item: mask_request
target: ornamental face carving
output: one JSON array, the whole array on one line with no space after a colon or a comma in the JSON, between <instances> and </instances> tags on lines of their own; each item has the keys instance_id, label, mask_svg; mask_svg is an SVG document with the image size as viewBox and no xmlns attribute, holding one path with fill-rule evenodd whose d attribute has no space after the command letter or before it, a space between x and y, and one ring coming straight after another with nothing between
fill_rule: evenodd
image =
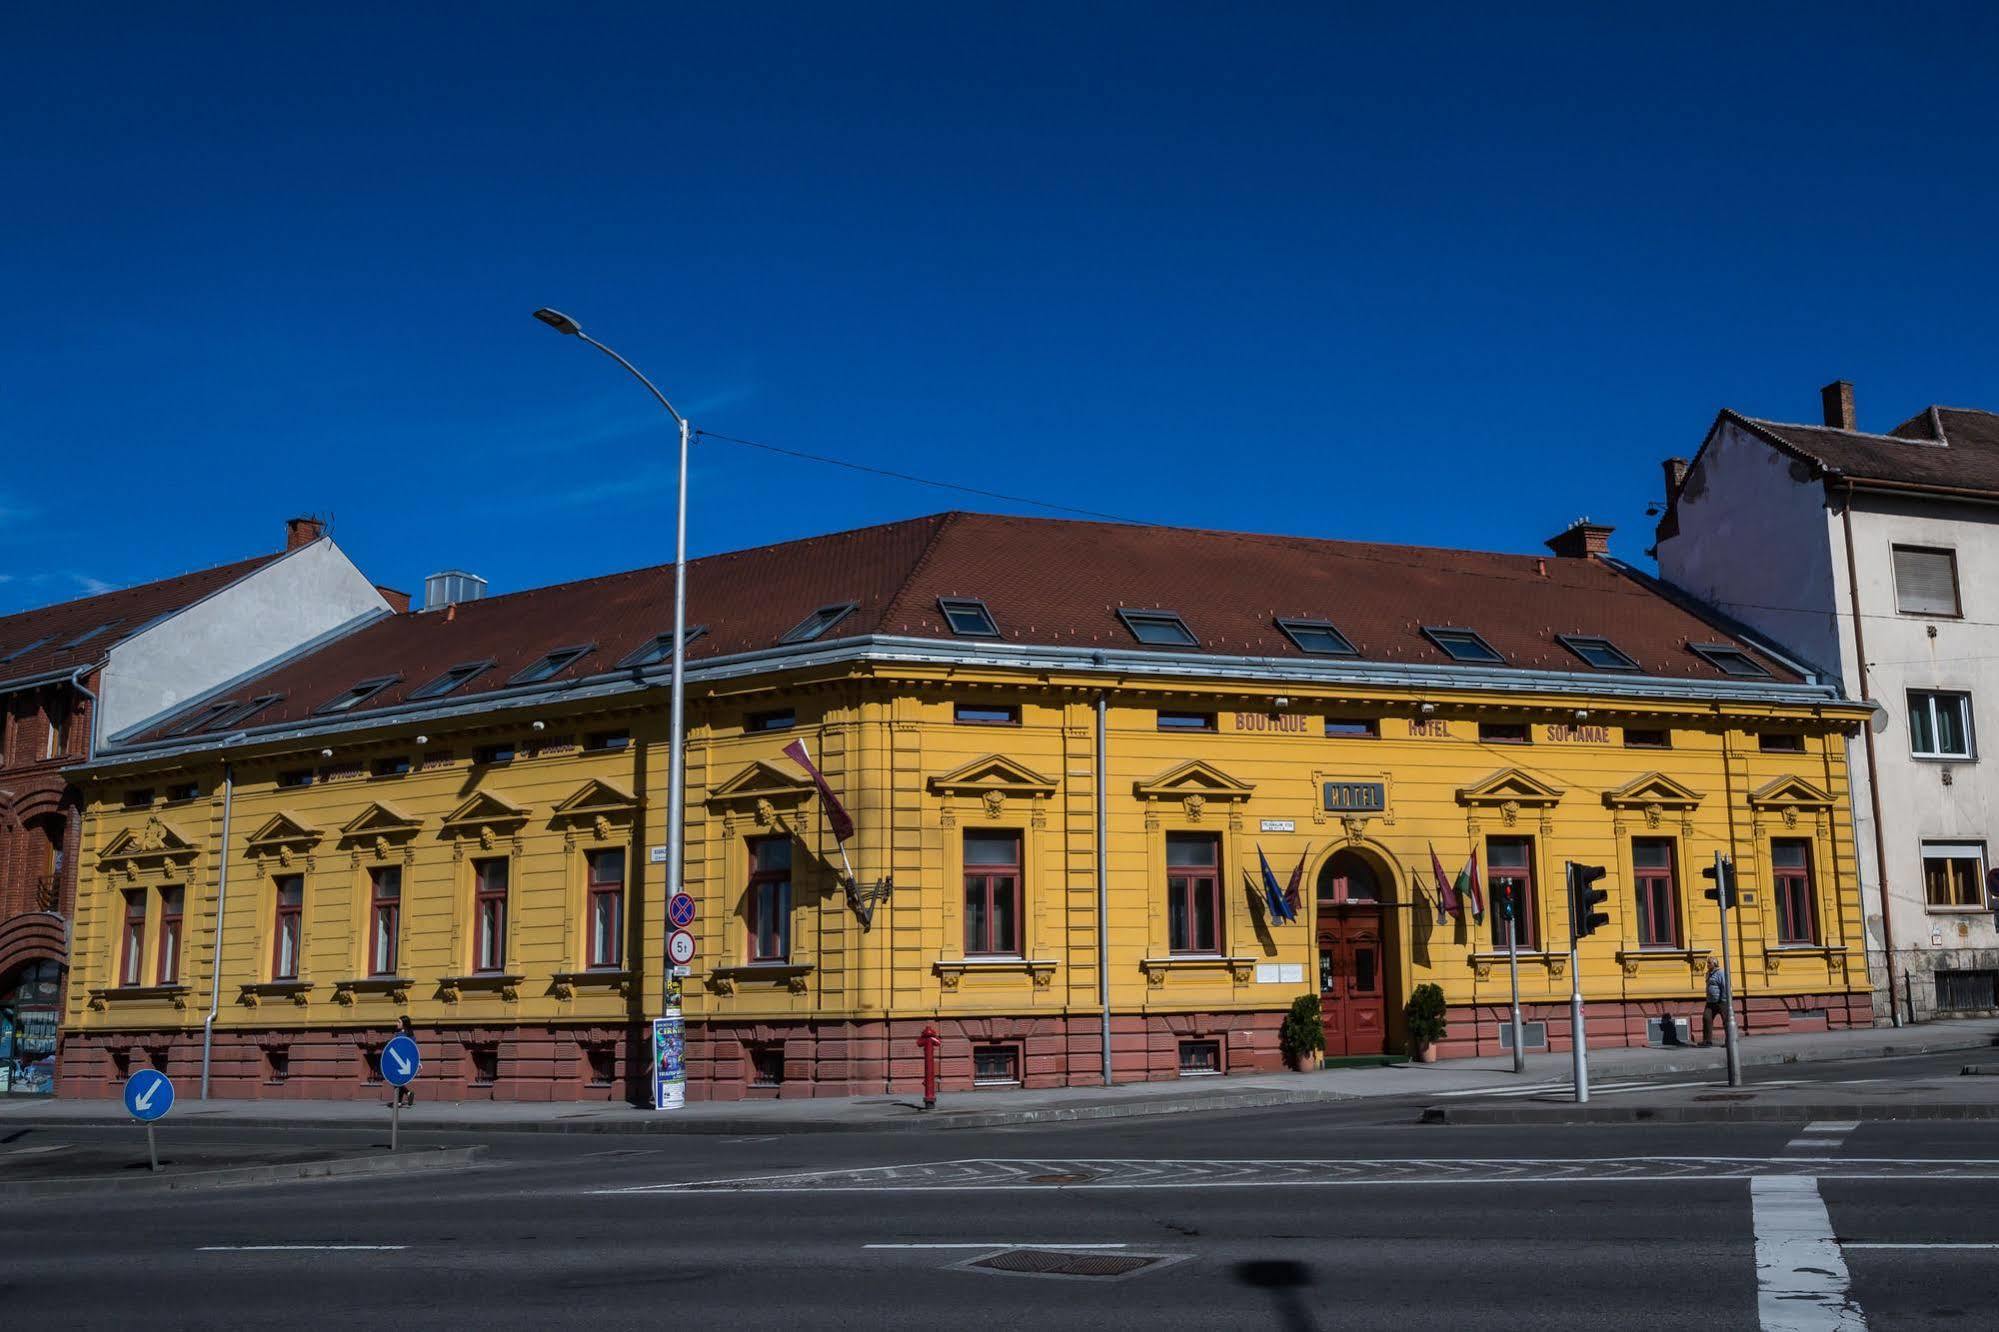
<instances>
[{"instance_id":1,"label":"ornamental face carving","mask_svg":"<svg viewBox=\"0 0 1999 1332\"><path fill-rule=\"evenodd\" d=\"M479 828L478 839L482 850L489 851L493 849L496 839L495 834L491 826L483 825Z\"/></svg>"},{"instance_id":2,"label":"ornamental face carving","mask_svg":"<svg viewBox=\"0 0 1999 1332\"><path fill-rule=\"evenodd\" d=\"M1185 796L1183 803L1184 813L1188 821L1197 823L1201 821L1206 802L1206 798L1198 794Z\"/></svg>"},{"instance_id":3,"label":"ornamental face carving","mask_svg":"<svg viewBox=\"0 0 1999 1332\"><path fill-rule=\"evenodd\" d=\"M776 813L773 805L769 799L759 798L756 802L754 809L755 821L759 827L766 828L772 827L776 820Z\"/></svg>"},{"instance_id":4,"label":"ornamental face carving","mask_svg":"<svg viewBox=\"0 0 1999 1332\"><path fill-rule=\"evenodd\" d=\"M1004 811L1005 799L1003 792L991 790L982 793L981 799L987 818L998 819Z\"/></svg>"},{"instance_id":5,"label":"ornamental face carving","mask_svg":"<svg viewBox=\"0 0 1999 1332\"><path fill-rule=\"evenodd\" d=\"M1509 828L1517 826L1521 807L1518 801L1508 800L1501 805L1500 809L1503 825Z\"/></svg>"},{"instance_id":6,"label":"ornamental face carving","mask_svg":"<svg viewBox=\"0 0 1999 1332\"><path fill-rule=\"evenodd\" d=\"M607 817L600 814L594 818L592 826L595 839L601 843L610 839L611 825Z\"/></svg>"},{"instance_id":7,"label":"ornamental face carving","mask_svg":"<svg viewBox=\"0 0 1999 1332\"><path fill-rule=\"evenodd\" d=\"M1781 811L1781 816L1787 829L1795 829L1799 821L1799 808L1795 805L1785 805Z\"/></svg>"},{"instance_id":8,"label":"ornamental face carving","mask_svg":"<svg viewBox=\"0 0 1999 1332\"><path fill-rule=\"evenodd\" d=\"M137 836L137 848L142 851L158 851L166 845L165 827L156 817L149 820Z\"/></svg>"},{"instance_id":9,"label":"ornamental face carving","mask_svg":"<svg viewBox=\"0 0 1999 1332\"><path fill-rule=\"evenodd\" d=\"M1663 819L1663 807L1656 802L1645 805L1643 811L1648 829L1657 829L1661 826Z\"/></svg>"}]
</instances>

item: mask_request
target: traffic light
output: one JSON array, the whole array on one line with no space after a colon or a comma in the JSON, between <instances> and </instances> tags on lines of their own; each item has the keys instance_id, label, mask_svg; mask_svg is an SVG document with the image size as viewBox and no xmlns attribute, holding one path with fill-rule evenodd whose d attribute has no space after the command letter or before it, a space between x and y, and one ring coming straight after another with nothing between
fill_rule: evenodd
<instances>
[{"instance_id":1,"label":"traffic light","mask_svg":"<svg viewBox=\"0 0 1999 1332\"><path fill-rule=\"evenodd\" d=\"M1495 880L1493 885L1496 908L1502 920L1513 921L1516 915L1516 887L1513 881L1509 879ZM1999 902L1999 898L1995 898L1995 902Z\"/></svg>"},{"instance_id":2,"label":"traffic light","mask_svg":"<svg viewBox=\"0 0 1999 1332\"><path fill-rule=\"evenodd\" d=\"M1727 898L1721 905L1732 910L1738 903L1738 888L1734 866L1731 859L1721 858L1718 863L1722 872L1722 883L1715 887L1709 887L1702 895L1709 900L1718 900L1718 892L1725 892ZM1716 866L1711 865L1702 869L1702 876L1712 882L1716 880L1717 872Z\"/></svg>"},{"instance_id":3,"label":"traffic light","mask_svg":"<svg viewBox=\"0 0 1999 1332\"><path fill-rule=\"evenodd\" d=\"M1609 915L1597 909L1608 897L1607 891L1593 886L1607 874L1606 867L1575 864L1571 862L1568 866L1572 927L1575 938L1589 937L1598 928L1609 923Z\"/></svg>"}]
</instances>

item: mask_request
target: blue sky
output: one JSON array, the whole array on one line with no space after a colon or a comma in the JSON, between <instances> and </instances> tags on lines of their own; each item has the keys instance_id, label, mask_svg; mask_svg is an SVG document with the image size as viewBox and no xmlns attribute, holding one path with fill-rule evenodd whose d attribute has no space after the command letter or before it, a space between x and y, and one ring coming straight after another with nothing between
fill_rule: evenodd
<instances>
[{"instance_id":1,"label":"blue sky","mask_svg":"<svg viewBox=\"0 0 1999 1332\"><path fill-rule=\"evenodd\" d=\"M733 435L1158 522L1528 551L1579 513L1619 525L1614 551L1641 558L1662 456L1693 450L1717 407L1812 420L1821 382L1855 379L1863 427L1883 429L1930 402L1995 406L1995 13L1986 7L1680 6L1671 17L1581 8L1138 5L415 6L21 6L0 22L10 59L0 135L8 223L0 257L0 612L270 549L291 511L332 512L338 539L378 581L413 588L429 569L466 566L506 590L671 558L671 443L655 406L610 363L528 318L540 303L564 308L651 373L699 424ZM692 534L696 554L959 506L1008 508L708 443L696 458Z\"/></svg>"}]
</instances>

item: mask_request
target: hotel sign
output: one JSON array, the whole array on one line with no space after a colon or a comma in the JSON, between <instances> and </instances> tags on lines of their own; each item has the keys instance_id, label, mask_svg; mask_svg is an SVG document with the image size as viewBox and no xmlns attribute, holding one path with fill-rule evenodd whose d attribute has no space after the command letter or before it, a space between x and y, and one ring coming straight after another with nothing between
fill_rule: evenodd
<instances>
[{"instance_id":1,"label":"hotel sign","mask_svg":"<svg viewBox=\"0 0 1999 1332\"><path fill-rule=\"evenodd\" d=\"M1385 812L1385 784L1380 782L1334 781L1323 782L1323 798L1325 810L1330 813L1347 814L1377 814Z\"/></svg>"}]
</instances>

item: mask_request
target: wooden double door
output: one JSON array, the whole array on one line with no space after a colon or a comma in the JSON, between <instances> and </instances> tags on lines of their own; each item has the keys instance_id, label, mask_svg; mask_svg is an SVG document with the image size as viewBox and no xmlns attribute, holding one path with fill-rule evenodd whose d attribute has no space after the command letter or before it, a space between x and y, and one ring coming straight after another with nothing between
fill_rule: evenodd
<instances>
[{"instance_id":1,"label":"wooden double door","mask_svg":"<svg viewBox=\"0 0 1999 1332\"><path fill-rule=\"evenodd\" d=\"M1324 1054L1330 1057L1386 1054L1386 966L1380 905L1336 905L1321 903L1318 918L1318 948L1321 1005L1325 1036Z\"/></svg>"}]
</instances>

